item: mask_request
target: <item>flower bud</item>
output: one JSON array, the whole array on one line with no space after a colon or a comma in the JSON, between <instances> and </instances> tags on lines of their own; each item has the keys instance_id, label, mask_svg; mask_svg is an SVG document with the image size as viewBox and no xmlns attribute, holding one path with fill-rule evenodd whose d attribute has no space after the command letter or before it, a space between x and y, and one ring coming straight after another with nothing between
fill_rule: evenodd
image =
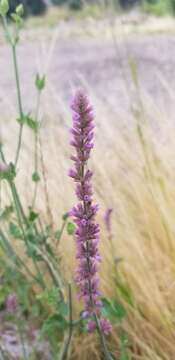
<instances>
[{"instance_id":1,"label":"flower bud","mask_svg":"<svg viewBox=\"0 0 175 360\"><path fill-rule=\"evenodd\" d=\"M24 15L24 6L21 4L17 6L16 9L16 14L21 17Z\"/></svg>"}]
</instances>

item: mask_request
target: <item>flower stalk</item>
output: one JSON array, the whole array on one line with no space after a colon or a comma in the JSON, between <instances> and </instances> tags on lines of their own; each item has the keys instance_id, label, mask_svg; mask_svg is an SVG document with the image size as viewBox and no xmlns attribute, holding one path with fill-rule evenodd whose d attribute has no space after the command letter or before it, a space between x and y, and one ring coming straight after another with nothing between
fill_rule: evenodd
<instances>
[{"instance_id":1,"label":"flower stalk","mask_svg":"<svg viewBox=\"0 0 175 360\"><path fill-rule=\"evenodd\" d=\"M74 168L69 170L69 176L73 178L76 184L76 195L79 201L77 205L72 208L71 214L76 224L76 230L75 235L77 248L76 255L78 264L76 272L76 282L80 290L79 297L84 300L84 308L83 317L88 318L87 328L89 332L96 330L98 331L106 360L112 359L106 347L104 336L110 334L112 327L108 319L102 318L101 313L101 309L102 303L100 298L98 270L101 259L98 248L99 238L99 226L95 221L95 216L98 210L98 205L93 205L93 194L91 180L93 173L87 168L87 164L90 157L91 150L94 146L93 141L94 118L93 109L87 97L82 91L78 91L73 99L71 106L73 113L73 126L71 130L72 138L71 144L75 149L76 154L70 157L74 163Z\"/></svg>"}]
</instances>

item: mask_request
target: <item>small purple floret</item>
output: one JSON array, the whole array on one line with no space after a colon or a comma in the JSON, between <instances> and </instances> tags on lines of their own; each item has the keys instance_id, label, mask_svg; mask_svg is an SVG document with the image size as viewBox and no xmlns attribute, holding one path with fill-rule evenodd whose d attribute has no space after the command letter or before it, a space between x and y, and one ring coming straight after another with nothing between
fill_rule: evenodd
<instances>
[{"instance_id":1,"label":"small purple floret","mask_svg":"<svg viewBox=\"0 0 175 360\"><path fill-rule=\"evenodd\" d=\"M100 320L101 328L106 335L111 331L111 326L108 320L101 318L101 308L102 304L100 298L98 270L101 259L98 248L99 238L99 225L95 223L95 216L98 210L98 205L93 205L93 196L91 180L93 174L87 167L87 162L90 156L91 150L94 146L93 141L94 118L93 109L87 97L82 91L78 91L72 101L71 106L73 113L73 127L71 130L72 137L71 144L75 149L75 155L71 156L71 159L74 163L74 168L69 171L69 176L74 179L76 186L76 195L79 202L73 208L69 214L73 217L76 227L75 235L76 241L76 257L78 262L78 266L76 272L76 282L80 290L79 297L83 299L85 305L83 313L91 317L96 314ZM88 330L91 331L96 329L96 322L94 326L94 320L88 320Z\"/></svg>"}]
</instances>

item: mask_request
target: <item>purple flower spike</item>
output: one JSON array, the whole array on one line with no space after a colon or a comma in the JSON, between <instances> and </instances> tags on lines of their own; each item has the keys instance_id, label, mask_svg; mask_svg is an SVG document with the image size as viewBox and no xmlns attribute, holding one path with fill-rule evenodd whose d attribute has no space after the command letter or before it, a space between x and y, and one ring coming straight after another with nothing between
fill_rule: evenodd
<instances>
[{"instance_id":1,"label":"purple flower spike","mask_svg":"<svg viewBox=\"0 0 175 360\"><path fill-rule=\"evenodd\" d=\"M95 216L98 210L98 205L93 205L92 201L93 195L91 183L92 173L87 167L87 163L93 146L93 132L94 126L93 121L94 119L93 110L86 95L82 91L78 91L73 99L71 106L73 113L73 127L71 131L72 136L71 143L75 150L75 154L71 158L74 163L74 168L69 171L69 176L74 179L76 186L76 195L79 201L77 205L72 208L71 214L76 224L76 230L75 235L77 248L76 251L76 257L78 262L78 266L76 272L76 282L80 290L79 297L83 299L85 304L84 313L92 317L95 315L100 319L101 328L105 335L111 331L111 324L106 320L101 318L101 304L99 286L98 269L101 259L98 248L99 236L99 225L95 223ZM94 325L94 321L89 319L87 327L89 331L96 330L96 322Z\"/></svg>"}]
</instances>

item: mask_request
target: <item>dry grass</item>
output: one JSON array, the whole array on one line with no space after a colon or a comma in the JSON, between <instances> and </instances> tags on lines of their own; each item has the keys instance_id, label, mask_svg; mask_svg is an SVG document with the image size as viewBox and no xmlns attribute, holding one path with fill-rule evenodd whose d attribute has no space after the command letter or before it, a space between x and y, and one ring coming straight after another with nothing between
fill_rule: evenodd
<instances>
[{"instance_id":1,"label":"dry grass","mask_svg":"<svg viewBox=\"0 0 175 360\"><path fill-rule=\"evenodd\" d=\"M113 257L122 257L122 261L118 266L118 271L123 274L124 281L129 286L133 301L133 306L126 305L128 309L128 317L125 323L125 327L134 344L133 349L140 348L141 354L133 358L155 360L162 359L173 360L175 348L174 344L175 336L174 332L175 288L174 274L175 270L175 248L174 237L175 233L174 218L175 214L174 163L174 144L173 127L170 122L165 123L161 120L159 133L155 133L155 129L148 121L144 120L140 123L133 118L133 124L127 127L119 125L122 121L118 113L114 114L92 96L96 109L97 126L96 133L96 148L92 161L92 167L95 173L94 185L95 191L95 197L101 208L99 219L101 226L101 250L103 257L103 263L101 267L102 286L104 293L109 297L115 295L117 290L113 278ZM44 121L41 131L42 146L47 182L47 188L50 207L55 226L59 225L59 220L62 213L71 207L74 201L72 183L67 176L67 170L70 165L69 158L70 150L68 144L68 127L70 123L70 115L64 111L61 117L53 121L54 115ZM32 173L32 157L31 146L32 140L28 141L29 135L26 130L26 140L24 140L24 150L19 168L18 181L26 203L30 204L31 190L27 174ZM64 262L68 275L72 273L74 265L74 245L71 239L65 237L61 245ZM113 220L113 254L104 228L103 219L104 212L107 207L113 207L114 211ZM48 216L44 189L41 184L41 194L38 199L38 209L48 222ZM13 126L9 124L7 138ZM153 114L149 108L149 112Z\"/></svg>"}]
</instances>

